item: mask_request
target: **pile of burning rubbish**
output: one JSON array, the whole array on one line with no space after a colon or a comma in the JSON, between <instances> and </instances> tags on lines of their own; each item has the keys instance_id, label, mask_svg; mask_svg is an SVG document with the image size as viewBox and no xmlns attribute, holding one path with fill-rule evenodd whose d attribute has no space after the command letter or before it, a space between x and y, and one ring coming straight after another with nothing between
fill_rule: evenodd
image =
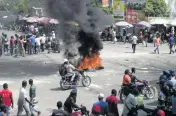
<instances>
[{"instance_id":1,"label":"pile of burning rubbish","mask_svg":"<svg viewBox=\"0 0 176 116\"><path fill-rule=\"evenodd\" d=\"M92 69L103 69L102 60L100 57L100 50L104 49L103 48L103 45L100 39L99 34L99 28L100 30L104 29L104 25L110 25L114 22L113 21L112 19L107 17L105 13L96 7L91 6L93 0L48 0L47 8L48 10L48 14L52 17L59 20L59 38L62 38L63 44L64 42L65 56L71 61L72 61L76 60L76 64L75 61L73 64L79 69L85 70ZM73 21L75 22L79 25L75 27L69 25L65 23L67 21Z\"/></svg>"}]
</instances>

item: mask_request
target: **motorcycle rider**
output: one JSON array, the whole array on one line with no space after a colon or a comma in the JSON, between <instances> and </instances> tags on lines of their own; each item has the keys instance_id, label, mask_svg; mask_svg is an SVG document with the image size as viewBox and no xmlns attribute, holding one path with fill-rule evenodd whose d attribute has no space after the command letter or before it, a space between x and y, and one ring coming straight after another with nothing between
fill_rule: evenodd
<instances>
[{"instance_id":1,"label":"motorcycle rider","mask_svg":"<svg viewBox=\"0 0 176 116\"><path fill-rule=\"evenodd\" d=\"M174 87L173 91L173 95L171 97L171 101L172 109L171 107L172 111L172 115L176 116L176 89Z\"/></svg>"},{"instance_id":2,"label":"motorcycle rider","mask_svg":"<svg viewBox=\"0 0 176 116\"><path fill-rule=\"evenodd\" d=\"M136 82L143 82L140 80L135 76L136 70L133 66L131 69L131 76L130 74L131 79L131 83L136 84Z\"/></svg>"},{"instance_id":3,"label":"motorcycle rider","mask_svg":"<svg viewBox=\"0 0 176 116\"><path fill-rule=\"evenodd\" d=\"M123 84L123 86L127 86L131 85L131 80L130 73L129 69L126 69L124 73L123 80L122 86Z\"/></svg>"},{"instance_id":4,"label":"motorcycle rider","mask_svg":"<svg viewBox=\"0 0 176 116\"><path fill-rule=\"evenodd\" d=\"M142 81L140 80L135 76L136 70L133 66L131 69L131 74L130 74L132 86L130 87L135 88L136 86L139 90L140 93L142 93L142 89L144 85ZM138 88L139 86L141 88ZM137 83L136 84L136 82L137 82Z\"/></svg>"},{"instance_id":5,"label":"motorcycle rider","mask_svg":"<svg viewBox=\"0 0 176 116\"><path fill-rule=\"evenodd\" d=\"M137 115L137 111L138 109L137 104L137 100L133 94L132 95L132 91L129 87L125 86L127 87L124 87L124 94L126 97L123 108L122 116L130 116Z\"/></svg>"},{"instance_id":6,"label":"motorcycle rider","mask_svg":"<svg viewBox=\"0 0 176 116\"><path fill-rule=\"evenodd\" d=\"M171 80L170 80L172 83L174 87L176 84L175 74L173 70L170 70L170 71Z\"/></svg>"},{"instance_id":7,"label":"motorcycle rider","mask_svg":"<svg viewBox=\"0 0 176 116\"><path fill-rule=\"evenodd\" d=\"M62 109L62 102L60 101L57 102L57 109L58 107L57 111L55 108L53 111L52 115L50 116L70 116L67 112Z\"/></svg>"},{"instance_id":8,"label":"motorcycle rider","mask_svg":"<svg viewBox=\"0 0 176 116\"><path fill-rule=\"evenodd\" d=\"M81 108L76 104L77 93L77 89L73 89L70 94L68 98L66 100L64 104L64 110L68 112L70 115L72 112L73 108L79 108L77 109Z\"/></svg>"},{"instance_id":9,"label":"motorcycle rider","mask_svg":"<svg viewBox=\"0 0 176 116\"><path fill-rule=\"evenodd\" d=\"M169 76L170 75L168 71L163 71L163 74L159 77L159 81L163 80L167 81L167 80Z\"/></svg>"},{"instance_id":10,"label":"motorcycle rider","mask_svg":"<svg viewBox=\"0 0 176 116\"><path fill-rule=\"evenodd\" d=\"M163 73L159 78L159 82L156 84L159 84L160 89L163 93L163 88L168 79L169 79L170 75L168 71L163 71Z\"/></svg>"},{"instance_id":11,"label":"motorcycle rider","mask_svg":"<svg viewBox=\"0 0 176 116\"><path fill-rule=\"evenodd\" d=\"M76 70L77 70L72 64L71 65L67 59L64 59L64 66L66 70L66 72L65 76L70 77L71 77L70 81L72 82L76 82L75 76L76 77L78 77L76 73L72 72Z\"/></svg>"}]
</instances>

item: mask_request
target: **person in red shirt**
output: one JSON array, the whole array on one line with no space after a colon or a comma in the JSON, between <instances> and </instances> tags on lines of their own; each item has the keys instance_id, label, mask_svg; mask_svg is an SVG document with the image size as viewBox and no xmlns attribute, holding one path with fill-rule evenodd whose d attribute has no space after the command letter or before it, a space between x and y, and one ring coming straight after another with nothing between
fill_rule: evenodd
<instances>
[{"instance_id":1,"label":"person in red shirt","mask_svg":"<svg viewBox=\"0 0 176 116\"><path fill-rule=\"evenodd\" d=\"M13 102L13 98L12 93L9 89L8 91L8 84L6 83L4 83L3 86L4 89L0 92L0 96L2 100L2 104L4 104L7 108L6 112L7 110L7 116L10 116L10 111L12 107L13 110L13 104L14 106Z\"/></svg>"},{"instance_id":2,"label":"person in red shirt","mask_svg":"<svg viewBox=\"0 0 176 116\"><path fill-rule=\"evenodd\" d=\"M117 106L118 100L116 96L117 95L117 91L114 89L112 89L111 94L111 96L108 96L106 99L107 104L108 102L109 112L111 114L113 115L111 116L119 116L118 107Z\"/></svg>"},{"instance_id":3,"label":"person in red shirt","mask_svg":"<svg viewBox=\"0 0 176 116\"><path fill-rule=\"evenodd\" d=\"M13 55L14 51L14 46L15 48L14 43L15 41L13 36L11 36L10 41L10 54Z\"/></svg>"},{"instance_id":4,"label":"person in red shirt","mask_svg":"<svg viewBox=\"0 0 176 116\"><path fill-rule=\"evenodd\" d=\"M127 69L126 68L125 73L123 77L123 81L122 85L125 86L127 86L131 84L131 80L130 73L129 69Z\"/></svg>"}]
</instances>

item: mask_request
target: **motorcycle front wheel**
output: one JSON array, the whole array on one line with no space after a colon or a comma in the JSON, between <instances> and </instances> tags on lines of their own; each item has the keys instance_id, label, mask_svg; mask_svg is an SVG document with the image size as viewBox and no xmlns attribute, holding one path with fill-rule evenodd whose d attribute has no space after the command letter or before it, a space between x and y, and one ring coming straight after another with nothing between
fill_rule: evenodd
<instances>
[{"instance_id":1,"label":"motorcycle front wheel","mask_svg":"<svg viewBox=\"0 0 176 116\"><path fill-rule=\"evenodd\" d=\"M88 87L91 83L91 78L88 76L86 76L82 78L82 83L84 87Z\"/></svg>"},{"instance_id":2,"label":"motorcycle front wheel","mask_svg":"<svg viewBox=\"0 0 176 116\"><path fill-rule=\"evenodd\" d=\"M145 87L143 90L145 96L149 99L153 99L155 96L155 90L153 86L148 86L150 87Z\"/></svg>"},{"instance_id":3,"label":"motorcycle front wheel","mask_svg":"<svg viewBox=\"0 0 176 116\"><path fill-rule=\"evenodd\" d=\"M65 80L61 79L60 82L60 86L63 90L67 90L70 89L70 85L68 85L68 84Z\"/></svg>"}]
</instances>

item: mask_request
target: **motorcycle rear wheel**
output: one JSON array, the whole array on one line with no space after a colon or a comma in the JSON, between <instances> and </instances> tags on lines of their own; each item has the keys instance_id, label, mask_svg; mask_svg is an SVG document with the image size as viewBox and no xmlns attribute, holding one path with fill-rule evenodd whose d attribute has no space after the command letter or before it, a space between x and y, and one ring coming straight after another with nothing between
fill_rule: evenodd
<instances>
[{"instance_id":1,"label":"motorcycle rear wheel","mask_svg":"<svg viewBox=\"0 0 176 116\"><path fill-rule=\"evenodd\" d=\"M60 82L60 86L63 90L67 90L70 89L70 86L65 84L67 83L65 80L61 79Z\"/></svg>"},{"instance_id":2,"label":"motorcycle rear wheel","mask_svg":"<svg viewBox=\"0 0 176 116\"><path fill-rule=\"evenodd\" d=\"M86 76L82 78L82 83L84 87L88 87L91 83L91 78L88 76Z\"/></svg>"}]
</instances>

